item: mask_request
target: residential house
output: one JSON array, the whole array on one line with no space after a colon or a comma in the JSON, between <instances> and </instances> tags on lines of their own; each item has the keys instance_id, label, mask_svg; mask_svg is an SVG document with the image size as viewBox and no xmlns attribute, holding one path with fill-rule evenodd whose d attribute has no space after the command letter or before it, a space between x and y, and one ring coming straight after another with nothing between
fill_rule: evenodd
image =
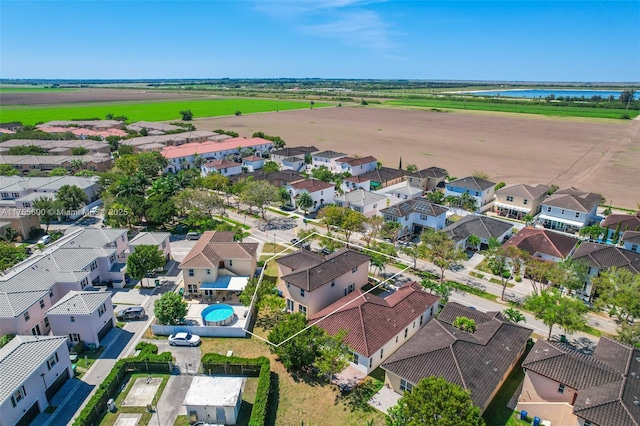
<instances>
[{"instance_id":1,"label":"residential house","mask_svg":"<svg viewBox=\"0 0 640 426\"><path fill-rule=\"evenodd\" d=\"M251 172L233 176L230 177L230 182L233 183L240 181L244 181L250 178L254 180L265 180L270 183L279 188L284 187L290 183L305 179L304 176L297 172L289 170L283 170L266 173L262 170Z\"/></svg>"},{"instance_id":2,"label":"residential house","mask_svg":"<svg viewBox=\"0 0 640 426\"><path fill-rule=\"evenodd\" d=\"M92 344L98 347L101 341L116 324L110 291L71 291L45 312L50 323L53 335L66 336L71 344L76 344L81 341L87 344Z\"/></svg>"},{"instance_id":3,"label":"residential house","mask_svg":"<svg viewBox=\"0 0 640 426\"><path fill-rule=\"evenodd\" d=\"M124 128L124 122L117 120L55 120L40 124L35 127L38 129L45 127L62 127L87 128L93 130L122 129Z\"/></svg>"},{"instance_id":4,"label":"residential house","mask_svg":"<svg viewBox=\"0 0 640 426\"><path fill-rule=\"evenodd\" d=\"M273 142L262 138L232 138L222 141L215 141L209 140L202 142L194 142L176 146L167 146L162 149L161 153L168 161L167 172L176 173L180 170L189 169L196 167L197 159L205 163L209 161L224 160L231 156L240 155L241 151L251 150L256 155L265 157L273 147Z\"/></svg>"},{"instance_id":5,"label":"residential house","mask_svg":"<svg viewBox=\"0 0 640 426\"><path fill-rule=\"evenodd\" d=\"M14 167L18 171L25 175L32 171L49 172L55 168L63 168L71 172L76 167L83 170L88 170L102 172L109 170L113 163L113 158L108 154L96 153L98 154L76 155L0 155L0 164L8 164Z\"/></svg>"},{"instance_id":6,"label":"residential house","mask_svg":"<svg viewBox=\"0 0 640 426\"><path fill-rule=\"evenodd\" d=\"M340 158L335 161L339 168L337 172L342 173L348 173L352 176L357 176L369 172L374 171L377 167L377 159L372 156L367 156L365 157L356 158L352 157L344 157Z\"/></svg>"},{"instance_id":7,"label":"residential house","mask_svg":"<svg viewBox=\"0 0 640 426\"><path fill-rule=\"evenodd\" d=\"M51 155L72 155L74 148L82 148L86 149L88 154L103 154L110 155L110 144L90 139L56 140L35 140L14 139L5 141L0 145L0 154L9 154L11 147L20 147L35 146L40 148Z\"/></svg>"},{"instance_id":8,"label":"residential house","mask_svg":"<svg viewBox=\"0 0 640 426\"><path fill-rule=\"evenodd\" d=\"M416 282L404 284L396 291L384 298L370 293L365 294L359 289L340 299L317 313L310 318L310 323L316 325L332 336L342 330L348 331L343 342L353 351L352 365L368 374L376 368L433 318L438 309L438 297L427 292Z\"/></svg>"},{"instance_id":9,"label":"residential house","mask_svg":"<svg viewBox=\"0 0 640 426\"><path fill-rule=\"evenodd\" d=\"M574 233L583 227L590 225L599 221L597 217L597 207L602 199L601 195L593 193L581 191L573 187L557 191L544 200L542 203L541 213L537 217L539 222L546 228L558 230L570 233Z\"/></svg>"},{"instance_id":10,"label":"residential house","mask_svg":"<svg viewBox=\"0 0 640 426\"><path fill-rule=\"evenodd\" d=\"M73 376L72 368L66 342L66 336L16 336L0 350L0 375L2 382L0 389L0 426L29 425L39 413L44 412L50 405L50 400L68 379Z\"/></svg>"},{"instance_id":11,"label":"residential house","mask_svg":"<svg viewBox=\"0 0 640 426\"><path fill-rule=\"evenodd\" d=\"M184 287L189 297L202 297L207 300L226 301L237 301L237 297L244 289L249 279L254 275L257 262L256 255L259 243L243 243L234 241L234 233L230 231L205 231L178 267L183 271Z\"/></svg>"},{"instance_id":12,"label":"residential house","mask_svg":"<svg viewBox=\"0 0 640 426\"><path fill-rule=\"evenodd\" d=\"M640 212L636 212L634 215L626 214L610 214L602 221L601 226L607 230L606 239L613 240L617 232L618 237L623 233L627 231L640 231Z\"/></svg>"},{"instance_id":13,"label":"residential house","mask_svg":"<svg viewBox=\"0 0 640 426\"><path fill-rule=\"evenodd\" d=\"M575 261L587 263L588 267L588 275L582 290L583 295L587 297L591 296L592 290L592 278L597 276L603 271L613 267L624 268L636 274L640 273L640 253L634 251L626 250L615 246L583 241L578 247L571 258Z\"/></svg>"},{"instance_id":14,"label":"residential house","mask_svg":"<svg viewBox=\"0 0 640 426\"><path fill-rule=\"evenodd\" d=\"M334 203L341 207L347 207L368 217L377 215L379 210L385 208L388 203L388 197L387 196L363 190L362 188L354 191L334 196Z\"/></svg>"},{"instance_id":15,"label":"residential house","mask_svg":"<svg viewBox=\"0 0 640 426\"><path fill-rule=\"evenodd\" d=\"M278 292L286 301L286 309L290 312L299 312L311 317L333 303L355 291L368 283L369 257L354 251L343 249L326 256L316 254L306 250L302 250L276 259L278 266Z\"/></svg>"},{"instance_id":16,"label":"residential house","mask_svg":"<svg viewBox=\"0 0 640 426\"><path fill-rule=\"evenodd\" d=\"M490 181L472 176L462 178L445 184L445 196L460 197L462 194L467 193L476 200L478 209L480 211L484 211L490 208L494 198L494 191L496 184Z\"/></svg>"},{"instance_id":17,"label":"residential house","mask_svg":"<svg viewBox=\"0 0 640 426\"><path fill-rule=\"evenodd\" d=\"M634 251L632 252L640 253L640 231L625 231L622 237L622 243L625 250Z\"/></svg>"},{"instance_id":18,"label":"residential house","mask_svg":"<svg viewBox=\"0 0 640 426\"><path fill-rule=\"evenodd\" d=\"M411 186L408 181L404 181L376 190L375 193L387 196L390 200L390 204L397 204L397 203L422 196L423 192L421 188L415 186Z\"/></svg>"},{"instance_id":19,"label":"residential house","mask_svg":"<svg viewBox=\"0 0 640 426\"><path fill-rule=\"evenodd\" d=\"M126 137L129 134L125 131L117 128L112 128L97 130L90 129L85 127L70 127L48 126L41 127L38 127L37 130L46 133L60 135L61 138L66 137L70 134L82 139L85 139L89 137L99 137L103 140L110 136Z\"/></svg>"},{"instance_id":20,"label":"residential house","mask_svg":"<svg viewBox=\"0 0 640 426\"><path fill-rule=\"evenodd\" d=\"M406 171L399 169L394 169L386 167L381 167L377 169L357 176L362 182L369 181L370 183L370 187L365 189L373 191L393 185L402 182L407 174Z\"/></svg>"},{"instance_id":21,"label":"residential house","mask_svg":"<svg viewBox=\"0 0 640 426\"><path fill-rule=\"evenodd\" d=\"M251 172L262 169L265 161L265 157L255 156L257 155L253 155L246 157L242 158L242 166L249 172Z\"/></svg>"},{"instance_id":22,"label":"residential house","mask_svg":"<svg viewBox=\"0 0 640 426\"><path fill-rule=\"evenodd\" d=\"M454 242L458 248L465 249L468 245L468 238L473 235L479 238L481 242L479 249L486 249L491 239L495 239L503 243L511 237L513 228L511 223L501 220L481 215L468 215L450 225L443 229Z\"/></svg>"},{"instance_id":23,"label":"residential house","mask_svg":"<svg viewBox=\"0 0 640 426\"><path fill-rule=\"evenodd\" d=\"M333 173L338 173L342 171L342 165L337 163L338 160L347 157L347 154L342 153L329 150L312 154L312 161L311 166L314 168L318 168L324 165L328 169Z\"/></svg>"},{"instance_id":24,"label":"residential house","mask_svg":"<svg viewBox=\"0 0 640 426\"><path fill-rule=\"evenodd\" d=\"M39 217L31 211L25 211L8 207L0 207L0 218L7 223L9 227L17 231L21 240L25 240L33 236L34 231L41 229Z\"/></svg>"},{"instance_id":25,"label":"residential house","mask_svg":"<svg viewBox=\"0 0 640 426\"><path fill-rule=\"evenodd\" d=\"M171 234L167 232L140 232L128 242L128 246L127 257L134 252L136 247L142 245L149 245L156 246L162 253L166 261L169 261L171 256L170 239Z\"/></svg>"},{"instance_id":26,"label":"residential house","mask_svg":"<svg viewBox=\"0 0 640 426\"><path fill-rule=\"evenodd\" d=\"M549 187L544 185L540 185L532 186L523 184L507 185L495 192L495 200L493 204L493 211L499 215L519 220L522 220L524 216L529 215L533 217L540 212L542 201L546 198Z\"/></svg>"},{"instance_id":27,"label":"residential house","mask_svg":"<svg viewBox=\"0 0 640 426\"><path fill-rule=\"evenodd\" d=\"M640 386L638 382L640 375L640 350L602 336L592 356L574 350L564 344L539 339L528 354L522 365L525 372L525 378L516 409L527 411L529 417L537 417L551 422L551 424L588 426L640 426L640 406L637 402L640 395Z\"/></svg>"},{"instance_id":28,"label":"residential house","mask_svg":"<svg viewBox=\"0 0 640 426\"><path fill-rule=\"evenodd\" d=\"M483 313L457 303L449 302L442 310L439 315L421 329L382 364L382 368L385 372L385 384L398 393L410 392L421 379L434 376L440 377L469 391L473 403L484 412L524 352L532 330L508 321L500 312ZM458 317L466 317L474 320L478 329L472 333L466 332L452 326Z\"/></svg>"},{"instance_id":29,"label":"residential house","mask_svg":"<svg viewBox=\"0 0 640 426\"><path fill-rule=\"evenodd\" d=\"M50 177L3 176L0 176L0 207L14 208L20 210L32 209L34 200L40 197L44 197L49 196L54 197L59 192L60 188L67 185L76 186L82 190L86 194L89 205L99 199L100 189L98 178L94 177L89 178L72 176Z\"/></svg>"},{"instance_id":30,"label":"residential house","mask_svg":"<svg viewBox=\"0 0 640 426\"><path fill-rule=\"evenodd\" d=\"M156 132L159 132L155 134L163 134L167 132L176 132L186 130L182 127L181 127L166 123L158 122L139 121L128 125L126 127L129 131L140 132L144 129L149 133Z\"/></svg>"},{"instance_id":31,"label":"residential house","mask_svg":"<svg viewBox=\"0 0 640 426\"><path fill-rule=\"evenodd\" d=\"M298 172L305 170L307 165L306 164L304 157L296 156L293 156L282 159L280 163L281 170L289 170L293 171Z\"/></svg>"},{"instance_id":32,"label":"residential house","mask_svg":"<svg viewBox=\"0 0 640 426\"><path fill-rule=\"evenodd\" d=\"M408 174L408 181L411 186L421 188L423 192L439 189L444 189L444 186L448 172L444 169L436 167L429 167L429 168Z\"/></svg>"},{"instance_id":33,"label":"residential house","mask_svg":"<svg viewBox=\"0 0 640 426\"><path fill-rule=\"evenodd\" d=\"M371 178L364 177L360 175L361 176L351 176L343 179L340 187L343 192L348 192L353 191L358 189L362 189L366 191L370 191L371 185ZM364 174L368 174L368 172Z\"/></svg>"},{"instance_id":34,"label":"residential house","mask_svg":"<svg viewBox=\"0 0 640 426\"><path fill-rule=\"evenodd\" d=\"M212 173L216 173L220 174L224 176L231 176L241 174L242 170L243 164L239 162L231 161L224 159L220 159L216 160L210 161L201 166L202 176L206 176Z\"/></svg>"},{"instance_id":35,"label":"residential house","mask_svg":"<svg viewBox=\"0 0 640 426\"><path fill-rule=\"evenodd\" d=\"M580 240L574 237L564 234L545 229L527 227L522 229L505 243L504 242L503 247L516 247L528 253L532 256L540 259L558 262L569 258L573 253Z\"/></svg>"},{"instance_id":36,"label":"residential house","mask_svg":"<svg viewBox=\"0 0 640 426\"><path fill-rule=\"evenodd\" d=\"M445 227L447 208L441 206L433 203L423 197L418 197L381 210L380 213L386 221L397 222L401 224L403 229L402 235L418 235L427 229L441 230Z\"/></svg>"},{"instance_id":37,"label":"residential house","mask_svg":"<svg viewBox=\"0 0 640 426\"><path fill-rule=\"evenodd\" d=\"M313 204L309 211L316 211L323 207L325 204L333 202L335 195L335 188L333 183L329 183L314 179L304 179L292 182L286 185L287 190L291 196L293 206L297 206L297 199L302 192L307 192L313 200Z\"/></svg>"},{"instance_id":38,"label":"residential house","mask_svg":"<svg viewBox=\"0 0 640 426\"><path fill-rule=\"evenodd\" d=\"M198 131L194 131L163 135L155 135L133 138L120 141L120 144L132 146L135 152L161 151L165 147L182 145L192 143L200 143L210 141L219 142L233 138L227 135L222 135L209 131L202 130Z\"/></svg>"},{"instance_id":39,"label":"residential house","mask_svg":"<svg viewBox=\"0 0 640 426\"><path fill-rule=\"evenodd\" d=\"M278 150L272 151L270 154L270 159L275 162L282 167L283 160L292 157L298 157L304 161L306 156L310 156L314 153L319 151L315 146L298 146L296 147L288 147Z\"/></svg>"}]
</instances>

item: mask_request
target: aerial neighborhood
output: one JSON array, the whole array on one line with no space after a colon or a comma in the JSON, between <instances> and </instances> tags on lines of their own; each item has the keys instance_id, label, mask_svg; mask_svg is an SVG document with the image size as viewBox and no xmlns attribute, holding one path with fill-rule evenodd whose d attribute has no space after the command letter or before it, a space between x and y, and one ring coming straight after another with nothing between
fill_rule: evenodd
<instances>
[{"instance_id":1,"label":"aerial neighborhood","mask_svg":"<svg viewBox=\"0 0 640 426\"><path fill-rule=\"evenodd\" d=\"M129 123L125 116L102 120L49 121L30 128L5 122L0 151L0 245L3 251L0 284L0 389L0 425L92 424L268 424L280 397L297 393L352 404L352 414L375 424L405 424L409 400L436 385L456 394L460 424L516 424L640 426L640 339L637 327L640 286L640 214L608 206L601 194L550 183L492 182L484 171L458 178L435 164L420 170L415 164L387 166L368 153L322 150L258 132L247 138L226 130L198 130L188 120L170 123L142 121ZM279 393L273 390L273 372L279 376Z\"/></svg>"}]
</instances>

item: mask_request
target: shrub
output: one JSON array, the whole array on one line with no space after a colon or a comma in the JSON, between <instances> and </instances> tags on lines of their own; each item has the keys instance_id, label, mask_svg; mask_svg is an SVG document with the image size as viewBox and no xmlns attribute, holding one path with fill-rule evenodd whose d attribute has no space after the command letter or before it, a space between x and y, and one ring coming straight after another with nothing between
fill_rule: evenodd
<instances>
[{"instance_id":1,"label":"shrub","mask_svg":"<svg viewBox=\"0 0 640 426\"><path fill-rule=\"evenodd\" d=\"M83 353L85 349L85 345L83 341L80 341L75 345L74 350L77 354L81 354Z\"/></svg>"},{"instance_id":2,"label":"shrub","mask_svg":"<svg viewBox=\"0 0 640 426\"><path fill-rule=\"evenodd\" d=\"M516 282L522 282L522 277L519 275L515 275L515 278L514 278Z\"/></svg>"}]
</instances>

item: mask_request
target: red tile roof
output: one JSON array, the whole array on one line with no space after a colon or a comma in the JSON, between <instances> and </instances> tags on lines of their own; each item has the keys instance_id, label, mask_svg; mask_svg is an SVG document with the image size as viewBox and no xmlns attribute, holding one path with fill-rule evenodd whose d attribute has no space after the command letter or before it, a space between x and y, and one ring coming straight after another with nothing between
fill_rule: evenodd
<instances>
[{"instance_id":1,"label":"red tile roof","mask_svg":"<svg viewBox=\"0 0 640 426\"><path fill-rule=\"evenodd\" d=\"M242 166L242 163L231 161L224 159L217 159L219 160L215 160L205 163L205 166L209 168L221 169L233 167L237 167Z\"/></svg>"},{"instance_id":2,"label":"red tile roof","mask_svg":"<svg viewBox=\"0 0 640 426\"><path fill-rule=\"evenodd\" d=\"M179 265L179 269L206 268L218 268L218 262L222 259L250 259L255 258L258 246L258 243L240 243L234 242L234 232L230 231L206 231L195 244L185 258Z\"/></svg>"},{"instance_id":3,"label":"red tile roof","mask_svg":"<svg viewBox=\"0 0 640 426\"><path fill-rule=\"evenodd\" d=\"M272 144L272 142L261 138L232 138L220 142L216 141L194 142L176 146L168 146L162 150L162 154L165 158L169 159L192 156L196 154L207 154L209 153L235 149L239 147L244 148L257 146L267 144Z\"/></svg>"},{"instance_id":4,"label":"red tile roof","mask_svg":"<svg viewBox=\"0 0 640 426\"><path fill-rule=\"evenodd\" d=\"M559 258L564 259L568 256L579 241L578 239L567 235L544 229L532 228L528 227L522 229L514 236L505 243L502 247L517 247L533 255L540 253Z\"/></svg>"},{"instance_id":5,"label":"red tile roof","mask_svg":"<svg viewBox=\"0 0 640 426\"><path fill-rule=\"evenodd\" d=\"M358 290L330 305L312 317L311 322L331 334L335 334L342 330L349 330L344 342L352 349L363 355L368 357L375 353L405 328L415 321L430 307L438 303L438 297L424 291L418 283L413 282L403 286L396 292L384 299L370 293L364 295L363 290Z\"/></svg>"},{"instance_id":6,"label":"red tile roof","mask_svg":"<svg viewBox=\"0 0 640 426\"><path fill-rule=\"evenodd\" d=\"M305 190L310 193L330 188L334 187L334 184L325 182L315 179L305 179L297 181L290 183L291 187L297 190Z\"/></svg>"}]
</instances>

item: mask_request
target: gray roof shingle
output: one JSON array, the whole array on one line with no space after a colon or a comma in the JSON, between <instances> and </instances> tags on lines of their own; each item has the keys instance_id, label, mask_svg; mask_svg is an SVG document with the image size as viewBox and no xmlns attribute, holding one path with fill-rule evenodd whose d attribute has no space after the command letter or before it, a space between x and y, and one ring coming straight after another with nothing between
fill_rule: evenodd
<instances>
[{"instance_id":1,"label":"gray roof shingle","mask_svg":"<svg viewBox=\"0 0 640 426\"><path fill-rule=\"evenodd\" d=\"M625 268L635 273L640 273L640 253L622 249L614 246L594 243L590 242L582 242L573 255L571 260L577 260L582 261L593 267L600 269L604 269L614 267L620 267Z\"/></svg>"},{"instance_id":2,"label":"gray roof shingle","mask_svg":"<svg viewBox=\"0 0 640 426\"><path fill-rule=\"evenodd\" d=\"M447 183L448 187L449 186L471 190L478 191L483 191L492 187L495 187L496 183L480 178L472 176L463 178Z\"/></svg>"},{"instance_id":3,"label":"gray roof shingle","mask_svg":"<svg viewBox=\"0 0 640 426\"><path fill-rule=\"evenodd\" d=\"M504 221L480 215L468 215L443 229L449 236L453 240L457 242L463 240L471 235L475 235L482 239L498 238L512 228L512 224Z\"/></svg>"},{"instance_id":4,"label":"gray roof shingle","mask_svg":"<svg viewBox=\"0 0 640 426\"><path fill-rule=\"evenodd\" d=\"M381 210L380 213L398 217L402 217L412 213L417 213L435 217L442 215L448 211L445 207L435 204L422 197L418 197Z\"/></svg>"},{"instance_id":5,"label":"gray roof shingle","mask_svg":"<svg viewBox=\"0 0 640 426\"><path fill-rule=\"evenodd\" d=\"M69 315L73 314L82 315L90 315L111 298L110 292L102 291L70 291L46 312L47 315Z\"/></svg>"},{"instance_id":6,"label":"gray roof shingle","mask_svg":"<svg viewBox=\"0 0 640 426\"><path fill-rule=\"evenodd\" d=\"M172 235L167 232L142 232L138 234L133 238L129 241L129 245L135 246L140 245L159 245Z\"/></svg>"},{"instance_id":7,"label":"gray roof shingle","mask_svg":"<svg viewBox=\"0 0 640 426\"><path fill-rule=\"evenodd\" d=\"M572 187L555 192L542 202L542 206L549 206L567 209L582 212L589 212L601 202L602 196L598 194L581 191Z\"/></svg>"}]
</instances>

